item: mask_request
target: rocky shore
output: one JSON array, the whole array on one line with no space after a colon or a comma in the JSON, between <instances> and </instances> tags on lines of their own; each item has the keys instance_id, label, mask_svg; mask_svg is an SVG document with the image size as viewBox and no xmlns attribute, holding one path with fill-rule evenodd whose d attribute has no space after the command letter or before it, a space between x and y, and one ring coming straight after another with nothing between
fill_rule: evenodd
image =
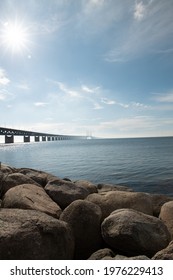
<instances>
[{"instance_id":1,"label":"rocky shore","mask_svg":"<svg viewBox=\"0 0 173 280\"><path fill-rule=\"evenodd\" d=\"M139 192L135 192L128 187L108 184L100 184L96 185L91 182L79 180L74 182L67 178L62 179L42 171L26 168L16 168L1 164L0 167L0 260L8 259L19 260L31 259L35 260L44 259L53 259L62 260L66 259L113 260L131 259L135 260L139 259L144 260L150 259L157 260L173 260L173 197L169 197L161 194L152 194Z\"/></svg>"}]
</instances>

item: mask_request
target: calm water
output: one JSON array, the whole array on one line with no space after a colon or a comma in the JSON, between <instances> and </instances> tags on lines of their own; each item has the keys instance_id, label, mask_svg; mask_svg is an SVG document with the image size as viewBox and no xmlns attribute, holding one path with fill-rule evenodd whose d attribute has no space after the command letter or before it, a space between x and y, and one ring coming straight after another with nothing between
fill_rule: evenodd
<instances>
[{"instance_id":1,"label":"calm water","mask_svg":"<svg viewBox=\"0 0 173 280\"><path fill-rule=\"evenodd\" d=\"M130 139L104 139L63 141L22 144L0 145L0 161L15 167L28 167L46 171L63 178L68 177L72 180L83 179L89 180L95 183L108 183L119 184L129 186L138 191L143 191L155 193L162 193L173 196L173 137L167 137L163 138L152 138Z\"/></svg>"}]
</instances>

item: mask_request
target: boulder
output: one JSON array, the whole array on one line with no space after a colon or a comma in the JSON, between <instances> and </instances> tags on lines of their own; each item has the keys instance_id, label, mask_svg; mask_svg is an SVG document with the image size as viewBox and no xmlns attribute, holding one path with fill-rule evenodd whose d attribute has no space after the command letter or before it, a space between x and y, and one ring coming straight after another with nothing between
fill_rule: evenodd
<instances>
[{"instance_id":1,"label":"boulder","mask_svg":"<svg viewBox=\"0 0 173 280\"><path fill-rule=\"evenodd\" d=\"M71 229L68 224L64 222L54 218L44 213L38 211L32 210L10 209L0 209L0 258L2 260L40 260L49 260L53 259L58 260L65 260L73 258L74 250L74 240L73 235Z\"/></svg>"},{"instance_id":2,"label":"boulder","mask_svg":"<svg viewBox=\"0 0 173 280\"><path fill-rule=\"evenodd\" d=\"M78 180L74 182L77 186L85 188L89 193L89 194L94 193L98 193L98 191L96 185L95 185L92 183L88 181L84 180Z\"/></svg>"},{"instance_id":3,"label":"boulder","mask_svg":"<svg viewBox=\"0 0 173 280\"><path fill-rule=\"evenodd\" d=\"M111 191L134 191L130 188L125 186L120 185L108 184L98 184L97 187L99 193Z\"/></svg>"},{"instance_id":4,"label":"boulder","mask_svg":"<svg viewBox=\"0 0 173 280\"><path fill-rule=\"evenodd\" d=\"M61 179L57 179L55 180L49 181L47 185L45 186L45 190L50 197L63 209L67 207L68 205L74 201L79 199L83 199L87 197L89 193L88 192L87 190L82 187L78 186L71 182L62 180Z\"/></svg>"},{"instance_id":5,"label":"boulder","mask_svg":"<svg viewBox=\"0 0 173 280\"><path fill-rule=\"evenodd\" d=\"M45 172L38 170L27 168L20 168L22 169L18 169L18 172L28 176L30 178L39 184L43 187L47 184L49 180L58 179L59 179L59 178L53 175L46 172Z\"/></svg>"},{"instance_id":6,"label":"boulder","mask_svg":"<svg viewBox=\"0 0 173 280\"><path fill-rule=\"evenodd\" d=\"M167 247L160 251L155 254L152 259L155 260L173 260L173 241L171 241Z\"/></svg>"},{"instance_id":7,"label":"boulder","mask_svg":"<svg viewBox=\"0 0 173 280\"><path fill-rule=\"evenodd\" d=\"M166 225L172 237L173 240L173 201L169 201L162 205L159 217Z\"/></svg>"},{"instance_id":8,"label":"boulder","mask_svg":"<svg viewBox=\"0 0 173 280\"><path fill-rule=\"evenodd\" d=\"M117 255L113 258L111 259L114 260L150 260L150 258L146 257L148 256L142 255L131 257L129 257L121 255Z\"/></svg>"},{"instance_id":9,"label":"boulder","mask_svg":"<svg viewBox=\"0 0 173 280\"><path fill-rule=\"evenodd\" d=\"M16 171L15 170L15 169L5 164L2 164L0 161L0 173L6 174L10 174Z\"/></svg>"},{"instance_id":10,"label":"boulder","mask_svg":"<svg viewBox=\"0 0 173 280\"><path fill-rule=\"evenodd\" d=\"M103 219L110 215L110 213L114 211L115 210L123 208L130 208L147 214L152 215L152 204L150 195L143 193L119 191L108 191L108 192L97 194L91 194L85 199L92 202L96 204L100 207L102 211Z\"/></svg>"},{"instance_id":11,"label":"boulder","mask_svg":"<svg viewBox=\"0 0 173 280\"><path fill-rule=\"evenodd\" d=\"M115 253L109 248L102 248L104 249L100 249L92 254L88 259L89 260L100 260L106 258L113 258L115 257Z\"/></svg>"},{"instance_id":12,"label":"boulder","mask_svg":"<svg viewBox=\"0 0 173 280\"><path fill-rule=\"evenodd\" d=\"M88 259L89 260L149 260L149 258L147 256L143 255L136 256L132 257L128 257L123 255L116 254L109 248L103 248L105 249L101 249L93 253Z\"/></svg>"},{"instance_id":13,"label":"boulder","mask_svg":"<svg viewBox=\"0 0 173 280\"><path fill-rule=\"evenodd\" d=\"M2 207L7 208L13 208L28 209L37 210L43 212L56 218L59 218L61 213L62 212L60 208L47 194L44 189L39 187L35 185L27 184L22 184L24 185L19 185L10 189L5 193L2 204Z\"/></svg>"},{"instance_id":14,"label":"boulder","mask_svg":"<svg viewBox=\"0 0 173 280\"><path fill-rule=\"evenodd\" d=\"M153 215L157 217L159 217L160 211L163 204L169 201L173 201L173 198L167 196L162 194L150 194L151 196L153 207Z\"/></svg>"},{"instance_id":15,"label":"boulder","mask_svg":"<svg viewBox=\"0 0 173 280\"><path fill-rule=\"evenodd\" d=\"M33 184L38 186L41 187L40 185L26 175L19 173L11 173L13 174L6 175L5 174L1 180L1 186L0 184L1 189L0 192L2 197L9 189L14 187L18 185L25 184Z\"/></svg>"},{"instance_id":16,"label":"boulder","mask_svg":"<svg viewBox=\"0 0 173 280\"><path fill-rule=\"evenodd\" d=\"M123 255L130 256L145 255L148 257L152 257L155 253L164 248L169 244L171 238L167 228L163 222L158 218L145 214L141 212L130 209L120 209L113 212L103 221L102 226L102 235L104 240L109 246Z\"/></svg>"},{"instance_id":17,"label":"boulder","mask_svg":"<svg viewBox=\"0 0 173 280\"><path fill-rule=\"evenodd\" d=\"M60 220L67 222L71 227L73 231L75 239L75 259L87 259L90 255L101 247L102 241L100 226L102 213L100 207L88 201L80 200L76 200L69 205L63 212L60 217Z\"/></svg>"}]
</instances>

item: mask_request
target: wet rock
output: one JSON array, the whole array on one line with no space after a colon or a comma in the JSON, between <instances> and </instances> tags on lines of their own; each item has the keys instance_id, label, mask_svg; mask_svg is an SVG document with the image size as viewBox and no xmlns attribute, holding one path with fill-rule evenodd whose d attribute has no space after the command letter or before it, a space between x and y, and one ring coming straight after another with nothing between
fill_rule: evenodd
<instances>
[{"instance_id":1,"label":"wet rock","mask_svg":"<svg viewBox=\"0 0 173 280\"><path fill-rule=\"evenodd\" d=\"M162 205L164 206L161 207L160 216L159 214L160 219L164 222L168 229L172 237L173 240L173 201L169 201Z\"/></svg>"},{"instance_id":2,"label":"wet rock","mask_svg":"<svg viewBox=\"0 0 173 280\"><path fill-rule=\"evenodd\" d=\"M146 257L148 256L142 255L131 257L129 257L121 255L117 255L113 258L111 259L116 260L150 260L150 258Z\"/></svg>"},{"instance_id":3,"label":"wet rock","mask_svg":"<svg viewBox=\"0 0 173 280\"><path fill-rule=\"evenodd\" d=\"M145 255L148 257L152 257L155 253L164 248L169 244L171 238L167 228L163 222L159 219L155 217L145 214L141 212L130 209L121 209L113 212L103 221L102 226L102 235L104 240L110 247L119 252L123 255L130 256Z\"/></svg>"},{"instance_id":4,"label":"wet rock","mask_svg":"<svg viewBox=\"0 0 173 280\"><path fill-rule=\"evenodd\" d=\"M71 179L64 177L66 178L63 178L64 181L72 182Z\"/></svg>"},{"instance_id":5,"label":"wet rock","mask_svg":"<svg viewBox=\"0 0 173 280\"><path fill-rule=\"evenodd\" d=\"M76 200L69 205L63 212L60 217L60 219L68 223L71 227L73 231L75 239L75 259L86 259L94 252L100 248L102 241L101 233L100 229L101 217L102 215L100 207L90 202L82 200Z\"/></svg>"},{"instance_id":6,"label":"wet rock","mask_svg":"<svg viewBox=\"0 0 173 280\"><path fill-rule=\"evenodd\" d=\"M28 176L29 177L35 181L43 187L45 187L45 186L49 181L56 180L60 180L60 178L56 176L46 172L38 170L27 168L21 168L17 170L19 171L18 172Z\"/></svg>"},{"instance_id":7,"label":"wet rock","mask_svg":"<svg viewBox=\"0 0 173 280\"><path fill-rule=\"evenodd\" d=\"M106 258L113 258L115 257L115 253L109 248L104 248L102 249L101 249L93 253L88 259L89 260L100 260Z\"/></svg>"},{"instance_id":8,"label":"wet rock","mask_svg":"<svg viewBox=\"0 0 173 280\"><path fill-rule=\"evenodd\" d=\"M0 209L0 258L2 260L23 260L30 259L34 260L45 259L51 260L52 259L58 260L63 259L73 259L74 249L74 240L72 232L69 226L64 222L47 215L38 211L32 210L10 209Z\"/></svg>"},{"instance_id":9,"label":"wet rock","mask_svg":"<svg viewBox=\"0 0 173 280\"><path fill-rule=\"evenodd\" d=\"M43 212L56 218L59 218L61 213L62 212L60 208L47 194L44 189L39 187L35 185L27 184L22 184L24 185L19 185L8 190L4 196L2 204L2 207L7 208L11 208L28 209L37 210Z\"/></svg>"},{"instance_id":10,"label":"wet rock","mask_svg":"<svg viewBox=\"0 0 173 280\"><path fill-rule=\"evenodd\" d=\"M95 185L92 183L88 181L84 180L78 180L74 182L77 186L85 188L89 193L89 194L94 193L98 193L98 191L96 185Z\"/></svg>"},{"instance_id":11,"label":"wet rock","mask_svg":"<svg viewBox=\"0 0 173 280\"><path fill-rule=\"evenodd\" d=\"M56 179L56 180L49 181L47 185L45 186L45 190L50 197L63 209L65 208L74 201L79 199L83 199L87 197L89 193L88 192L87 190L82 187L78 186L71 182L65 181L60 179Z\"/></svg>"},{"instance_id":12,"label":"wet rock","mask_svg":"<svg viewBox=\"0 0 173 280\"><path fill-rule=\"evenodd\" d=\"M45 186L47 182L47 178L48 174L44 172L33 169L26 168L22 168L17 171L20 173L26 175L33 180L43 187Z\"/></svg>"},{"instance_id":13,"label":"wet rock","mask_svg":"<svg viewBox=\"0 0 173 280\"><path fill-rule=\"evenodd\" d=\"M153 207L153 215L157 217L159 217L160 211L163 204L169 201L173 201L173 198L169 197L165 195L159 194L151 194L151 196Z\"/></svg>"},{"instance_id":14,"label":"wet rock","mask_svg":"<svg viewBox=\"0 0 173 280\"><path fill-rule=\"evenodd\" d=\"M120 185L108 184L98 184L97 187L99 193L111 191L134 191L130 188L125 186Z\"/></svg>"},{"instance_id":15,"label":"wet rock","mask_svg":"<svg viewBox=\"0 0 173 280\"><path fill-rule=\"evenodd\" d=\"M152 259L155 260L173 260L173 241L171 241L167 247L160 251L155 254Z\"/></svg>"},{"instance_id":16,"label":"wet rock","mask_svg":"<svg viewBox=\"0 0 173 280\"><path fill-rule=\"evenodd\" d=\"M14 172L15 172L15 168L13 168L5 164L0 163L0 173L3 174L1 173L6 174L10 174Z\"/></svg>"},{"instance_id":17,"label":"wet rock","mask_svg":"<svg viewBox=\"0 0 173 280\"><path fill-rule=\"evenodd\" d=\"M103 219L108 216L109 216L109 214L115 210L123 208L130 208L147 214L152 215L152 202L149 194L133 192L115 191L110 191L108 192L97 194L91 194L85 199L92 202L96 204L100 207L102 211Z\"/></svg>"},{"instance_id":18,"label":"wet rock","mask_svg":"<svg viewBox=\"0 0 173 280\"><path fill-rule=\"evenodd\" d=\"M18 185L25 184L33 184L38 186L41 187L40 185L26 175L19 173L11 173L13 174L5 175L1 178L1 182L0 189L1 197L10 189Z\"/></svg>"}]
</instances>

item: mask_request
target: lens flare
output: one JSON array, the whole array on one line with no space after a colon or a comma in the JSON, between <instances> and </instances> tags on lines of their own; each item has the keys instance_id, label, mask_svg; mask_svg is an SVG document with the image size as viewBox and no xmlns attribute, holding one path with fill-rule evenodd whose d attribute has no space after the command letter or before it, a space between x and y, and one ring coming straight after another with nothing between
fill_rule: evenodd
<instances>
[{"instance_id":1,"label":"lens flare","mask_svg":"<svg viewBox=\"0 0 173 280\"><path fill-rule=\"evenodd\" d=\"M29 38L29 29L26 27L25 27L23 23L19 21L9 22L11 21L7 21L3 24L3 28L1 28L0 36L1 44L2 45L7 49L14 53L21 52L24 50L28 49L30 41Z\"/></svg>"}]
</instances>

